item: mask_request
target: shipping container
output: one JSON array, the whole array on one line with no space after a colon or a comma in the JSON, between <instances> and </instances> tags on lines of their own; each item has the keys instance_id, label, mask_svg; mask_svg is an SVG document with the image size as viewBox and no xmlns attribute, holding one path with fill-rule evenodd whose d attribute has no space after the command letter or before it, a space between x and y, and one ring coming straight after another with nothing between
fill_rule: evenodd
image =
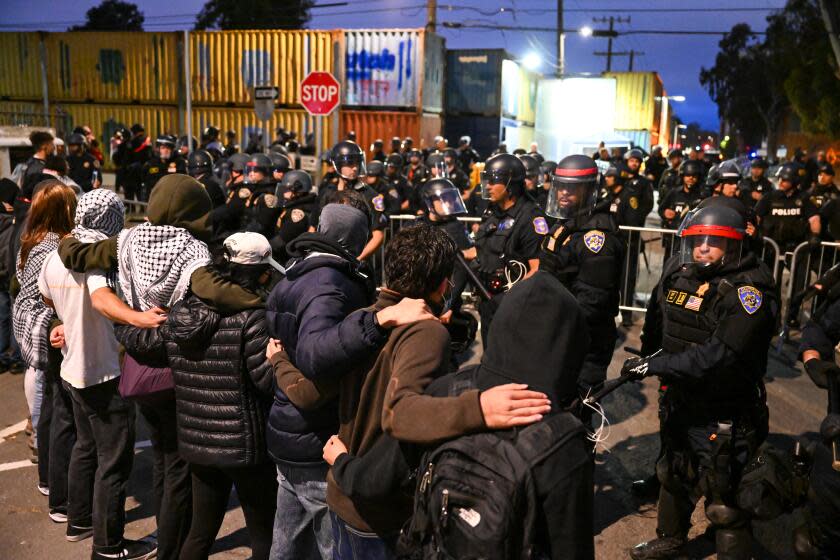
<instances>
[{"instance_id":1,"label":"shipping container","mask_svg":"<svg viewBox=\"0 0 840 560\"><path fill-rule=\"evenodd\" d=\"M658 133L654 136L651 131L645 130L628 130L616 129L616 133L630 140L633 146L640 147L648 153L655 142L654 138L658 139Z\"/></svg>"},{"instance_id":2,"label":"shipping container","mask_svg":"<svg viewBox=\"0 0 840 560\"><path fill-rule=\"evenodd\" d=\"M483 160L488 157L498 148L500 143L501 125L501 119L497 116L486 117L482 116L453 116L447 115L444 128L445 132L444 136L448 141L450 146L457 146L459 138L465 135L470 136L473 148L478 151ZM508 146L509 151L513 151L514 147Z\"/></svg>"},{"instance_id":3,"label":"shipping container","mask_svg":"<svg viewBox=\"0 0 840 560\"><path fill-rule=\"evenodd\" d=\"M425 146L421 140L421 115L414 112L401 112L348 110L342 109L340 113L340 139L346 138L348 133L352 131L356 133L357 142L370 158L370 146L376 139L380 139L384 142L387 150L391 137L398 137L402 139L408 136L414 140L414 146L420 148L430 146L430 140L426 141Z\"/></svg>"},{"instance_id":4,"label":"shipping container","mask_svg":"<svg viewBox=\"0 0 840 560\"><path fill-rule=\"evenodd\" d=\"M524 69L521 65L512 60L507 59L502 62L501 87L501 115L531 125L535 122L535 111L538 79L537 75Z\"/></svg>"},{"instance_id":5,"label":"shipping container","mask_svg":"<svg viewBox=\"0 0 840 560\"><path fill-rule=\"evenodd\" d=\"M178 102L179 86L182 82L180 68L180 56L175 33L125 32L67 32L45 34L47 56L49 95L51 101L174 104Z\"/></svg>"},{"instance_id":6,"label":"shipping container","mask_svg":"<svg viewBox=\"0 0 840 560\"><path fill-rule=\"evenodd\" d=\"M15 101L0 101L0 126L42 126L55 127L52 116L48 119L44 116L43 104L39 102Z\"/></svg>"},{"instance_id":7,"label":"shipping container","mask_svg":"<svg viewBox=\"0 0 840 560\"><path fill-rule=\"evenodd\" d=\"M41 77L40 50L40 41L38 33L33 32L29 33L8 32L0 34L0 98L11 99L42 99L43 95Z\"/></svg>"},{"instance_id":8,"label":"shipping container","mask_svg":"<svg viewBox=\"0 0 840 560\"><path fill-rule=\"evenodd\" d=\"M192 116L192 125L193 135L199 139L201 131L206 127L212 125L218 128L222 134L229 130L234 130L237 135L237 141L244 150L253 134L264 133L266 128L273 139L276 128L282 127L289 131L296 131L300 144L304 143L306 134L315 131L314 125L316 121L303 109L279 109L274 111L271 120L266 123L258 120L253 110L244 108L200 107L193 107ZM323 126L321 145L318 153L331 148L335 141L331 134L332 127L326 121Z\"/></svg>"},{"instance_id":9,"label":"shipping container","mask_svg":"<svg viewBox=\"0 0 840 560\"><path fill-rule=\"evenodd\" d=\"M615 79L616 85L615 116L614 128L618 130L639 130L658 131L660 127L662 98L664 94L662 80L656 72L613 72L603 74L603 77Z\"/></svg>"},{"instance_id":10,"label":"shipping container","mask_svg":"<svg viewBox=\"0 0 840 560\"><path fill-rule=\"evenodd\" d=\"M251 91L254 86L276 86L279 90L278 105L299 105L299 84L310 71L334 72L334 34L328 31L257 30L253 31L214 31L189 33L192 104L229 105L248 105L252 103Z\"/></svg>"},{"instance_id":11,"label":"shipping container","mask_svg":"<svg viewBox=\"0 0 840 560\"><path fill-rule=\"evenodd\" d=\"M442 37L421 30L407 29L390 30L346 30L343 35L343 67L344 105L348 107L365 107L409 109L421 109L428 112L441 112L443 103L444 57L445 42Z\"/></svg>"}]
</instances>

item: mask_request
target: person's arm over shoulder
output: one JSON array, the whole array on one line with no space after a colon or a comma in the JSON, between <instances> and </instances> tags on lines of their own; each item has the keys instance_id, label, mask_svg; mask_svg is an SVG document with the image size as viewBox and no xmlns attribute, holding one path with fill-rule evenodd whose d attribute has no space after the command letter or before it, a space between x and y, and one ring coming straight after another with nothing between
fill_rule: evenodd
<instances>
[{"instance_id":1,"label":"person's arm over shoulder","mask_svg":"<svg viewBox=\"0 0 840 560\"><path fill-rule=\"evenodd\" d=\"M137 362L150 367L168 367L168 361L162 329L167 328L164 326L150 329L126 325L114 324L114 333L119 343L125 347L126 352L134 358Z\"/></svg>"},{"instance_id":2,"label":"person's arm over shoulder","mask_svg":"<svg viewBox=\"0 0 840 560\"><path fill-rule=\"evenodd\" d=\"M58 250L59 257L66 268L76 272L87 272L95 269L112 270L118 268L117 245L117 236L93 243L83 243L73 237L67 237L60 242Z\"/></svg>"},{"instance_id":3,"label":"person's arm over shoulder","mask_svg":"<svg viewBox=\"0 0 840 560\"><path fill-rule=\"evenodd\" d=\"M319 408L331 401L338 395L339 379L329 379L312 381L305 377L300 370L293 365L285 351L280 351L273 355L270 360L274 373L275 381L278 387L288 398L294 406L302 410L313 410Z\"/></svg>"},{"instance_id":4,"label":"person's arm over shoulder","mask_svg":"<svg viewBox=\"0 0 840 560\"><path fill-rule=\"evenodd\" d=\"M386 435L379 439L365 455L360 457L346 453L339 455L332 466L331 473L336 483L343 493L351 499L374 500L393 496L394 490L403 487L408 483L411 473L411 466L415 461L409 460L412 453L409 444L402 443Z\"/></svg>"},{"instance_id":5,"label":"person's arm over shoulder","mask_svg":"<svg viewBox=\"0 0 840 560\"><path fill-rule=\"evenodd\" d=\"M485 427L480 401L480 392L476 390L467 391L456 397L437 398L423 394L428 385L447 370L449 346L449 334L441 324L433 321L420 321L391 334L399 337L394 346L391 377L385 398L382 416L382 428L389 435L401 441L423 444L429 444L480 430Z\"/></svg>"},{"instance_id":6,"label":"person's arm over shoulder","mask_svg":"<svg viewBox=\"0 0 840 560\"><path fill-rule=\"evenodd\" d=\"M257 389L267 396L273 396L275 387L275 380L272 366L266 357L265 350L269 341L265 319L265 312L262 308L249 312L242 330L243 344L243 359L246 370Z\"/></svg>"},{"instance_id":7,"label":"person's arm over shoulder","mask_svg":"<svg viewBox=\"0 0 840 560\"><path fill-rule=\"evenodd\" d=\"M264 302L260 296L243 288L235 283L226 280L215 274L207 267L200 267L191 275L191 290L195 295L214 310L224 316L231 315L247 309L254 309L264 307Z\"/></svg>"}]
</instances>

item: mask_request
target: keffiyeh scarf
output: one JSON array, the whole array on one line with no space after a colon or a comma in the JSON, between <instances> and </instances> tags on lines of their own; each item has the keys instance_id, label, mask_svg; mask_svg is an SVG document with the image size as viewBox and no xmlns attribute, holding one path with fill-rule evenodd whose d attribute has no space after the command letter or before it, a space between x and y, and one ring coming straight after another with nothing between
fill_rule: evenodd
<instances>
[{"instance_id":1,"label":"keffiyeh scarf","mask_svg":"<svg viewBox=\"0 0 840 560\"><path fill-rule=\"evenodd\" d=\"M20 252L17 253L16 264L17 277L20 284L20 290L13 304L13 331L20 348L23 359L28 366L41 370L46 370L49 346L49 326L55 315L55 311L44 303L38 284L38 279L47 256L58 247L60 239L56 233L50 233L30 251L24 269L20 269Z\"/></svg>"},{"instance_id":2,"label":"keffiyeh scarf","mask_svg":"<svg viewBox=\"0 0 840 560\"><path fill-rule=\"evenodd\" d=\"M75 216L75 227L72 234L75 238L84 243L92 243L106 239L115 235L123 229L124 225L125 207L119 196L112 191L104 189L95 189L85 194L79 198Z\"/></svg>"},{"instance_id":3,"label":"keffiyeh scarf","mask_svg":"<svg viewBox=\"0 0 840 560\"><path fill-rule=\"evenodd\" d=\"M156 306L170 308L184 297L189 286L191 276L198 268L208 265L211 261L211 256L206 244L194 238L186 229L169 226L156 226L149 223L144 223L132 229L121 231L118 240L119 281L122 292L130 306L136 309L147 310Z\"/></svg>"}]
</instances>

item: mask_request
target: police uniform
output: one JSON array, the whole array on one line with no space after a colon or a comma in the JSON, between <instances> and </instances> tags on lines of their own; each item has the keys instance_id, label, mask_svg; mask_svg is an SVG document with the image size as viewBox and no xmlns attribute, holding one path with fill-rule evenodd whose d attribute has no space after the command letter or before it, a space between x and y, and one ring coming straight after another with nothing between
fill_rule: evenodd
<instances>
[{"instance_id":1,"label":"police uniform","mask_svg":"<svg viewBox=\"0 0 840 560\"><path fill-rule=\"evenodd\" d=\"M415 166L411 164L409 164L406 169L406 179L411 187L412 187L416 190L420 188L430 177L430 170L424 164L420 163Z\"/></svg>"},{"instance_id":2,"label":"police uniform","mask_svg":"<svg viewBox=\"0 0 840 560\"><path fill-rule=\"evenodd\" d=\"M220 182L212 173L206 173L199 179L197 179L205 188L215 208L222 206L226 203L226 198Z\"/></svg>"},{"instance_id":3,"label":"police uniform","mask_svg":"<svg viewBox=\"0 0 840 560\"><path fill-rule=\"evenodd\" d=\"M469 189L470 181L467 175L460 167L457 163L452 169L447 169L447 177L462 193Z\"/></svg>"},{"instance_id":4,"label":"police uniform","mask_svg":"<svg viewBox=\"0 0 840 560\"><path fill-rule=\"evenodd\" d=\"M773 190L773 185L766 177L762 176L756 181L751 176L743 179L738 183L738 188L742 202L749 208L754 208L758 201L752 197L752 193L759 193L763 195Z\"/></svg>"},{"instance_id":5,"label":"police uniform","mask_svg":"<svg viewBox=\"0 0 840 560\"><path fill-rule=\"evenodd\" d=\"M615 317L618 313L620 281L626 250L625 243L612 216L607 211L591 215L579 228L573 221L555 225L543 241L539 268L553 273L572 293L580 305L587 323L589 334L589 346L580 372L579 385L582 394L604 382L617 340Z\"/></svg>"},{"instance_id":6,"label":"police uniform","mask_svg":"<svg viewBox=\"0 0 840 560\"><path fill-rule=\"evenodd\" d=\"M380 180L377 191L384 196L385 210L386 215L397 215L401 213L401 207L403 202L410 193L408 183L405 177L398 172L395 176L390 176L386 175Z\"/></svg>"},{"instance_id":7,"label":"police uniform","mask_svg":"<svg viewBox=\"0 0 840 560\"><path fill-rule=\"evenodd\" d=\"M840 191L833 183L826 186L820 185L818 182L808 193L810 202L817 210L821 223L821 234L822 238L829 241L835 239L840 230L838 227L840 220Z\"/></svg>"},{"instance_id":8,"label":"police uniform","mask_svg":"<svg viewBox=\"0 0 840 560\"><path fill-rule=\"evenodd\" d=\"M784 191L774 190L765 195L755 206L755 212L760 220L760 228L763 235L776 241L783 252L791 251L800 243L806 240L809 235L809 218L817 214L817 209L813 206L807 193L796 191L789 196Z\"/></svg>"},{"instance_id":9,"label":"police uniform","mask_svg":"<svg viewBox=\"0 0 840 560\"><path fill-rule=\"evenodd\" d=\"M534 204L540 209L544 211L545 210L548 196L548 191L541 186L540 186L532 190L525 189L525 196Z\"/></svg>"},{"instance_id":10,"label":"police uniform","mask_svg":"<svg viewBox=\"0 0 840 560\"><path fill-rule=\"evenodd\" d=\"M608 192L605 197L612 199L609 208L619 226L623 225L630 226L643 227L647 216L651 210L653 205L651 184L644 178L636 176L632 179L626 181L618 193ZM631 249L628 255L628 265L621 283L629 293L625 295L625 300L632 305L634 300L639 254L643 249L644 245L639 242L639 235L636 231L626 232L626 244ZM625 314L625 322L630 323L630 314Z\"/></svg>"},{"instance_id":11,"label":"police uniform","mask_svg":"<svg viewBox=\"0 0 840 560\"><path fill-rule=\"evenodd\" d=\"M669 192L680 187L681 183L679 168L670 167L663 172L658 185L658 189L660 200Z\"/></svg>"},{"instance_id":12,"label":"police uniform","mask_svg":"<svg viewBox=\"0 0 840 560\"><path fill-rule=\"evenodd\" d=\"M364 198L368 205L371 215L371 231L384 230L388 223L387 217L385 213L386 207L385 195L376 191L374 188L361 182L357 182L353 189ZM330 183L319 188L318 194L319 200L317 215L313 221L313 225L317 226L320 210L325 204L327 198L330 193L338 192L337 184Z\"/></svg>"},{"instance_id":13,"label":"police uniform","mask_svg":"<svg viewBox=\"0 0 840 560\"><path fill-rule=\"evenodd\" d=\"M266 180L265 182L251 185L251 196L246 202L241 224L242 231L248 231L260 233L270 239L275 231L277 221L282 210L282 201L275 193L277 184L272 180Z\"/></svg>"},{"instance_id":14,"label":"police uniform","mask_svg":"<svg viewBox=\"0 0 840 560\"><path fill-rule=\"evenodd\" d=\"M86 152L84 152L79 155L67 155L67 162L69 167L68 176L79 185L83 192L88 192L92 190L94 181L98 176L100 168L99 161L93 156Z\"/></svg>"},{"instance_id":15,"label":"police uniform","mask_svg":"<svg viewBox=\"0 0 840 560\"><path fill-rule=\"evenodd\" d=\"M670 191L666 194L663 200L659 203L658 212L662 220L662 228L667 229L678 229L682 220L687 213L701 202L702 197L696 193L695 189L688 192L683 188ZM665 217L665 209L674 210L676 217L669 219Z\"/></svg>"},{"instance_id":16,"label":"police uniform","mask_svg":"<svg viewBox=\"0 0 840 560\"><path fill-rule=\"evenodd\" d=\"M490 205L476 234L477 259L471 264L493 297L490 302L482 300L479 304L479 312L481 316L481 331L484 345L487 341L487 335L494 312L507 288L506 268L514 261L521 263L525 266L522 275L526 274L529 260L538 258L542 238L549 230L546 219L533 203L524 198L519 198L511 208L503 210L494 205ZM513 280L520 276L518 269L509 269Z\"/></svg>"},{"instance_id":17,"label":"police uniform","mask_svg":"<svg viewBox=\"0 0 840 560\"><path fill-rule=\"evenodd\" d=\"M181 156L176 156L165 162L158 156L154 156L143 165L141 172L141 200L148 201L151 194L152 190L159 180L166 175L175 173L186 174L186 162Z\"/></svg>"},{"instance_id":18,"label":"police uniform","mask_svg":"<svg viewBox=\"0 0 840 560\"><path fill-rule=\"evenodd\" d=\"M276 232L270 241L275 259L282 263L286 262L288 258L285 248L289 243L300 235L307 232L312 224L311 217L317 206L317 195L313 193L307 193L285 202L276 223Z\"/></svg>"},{"instance_id":19,"label":"police uniform","mask_svg":"<svg viewBox=\"0 0 840 560\"><path fill-rule=\"evenodd\" d=\"M768 434L768 416L763 379L766 371L768 350L778 315L774 281L768 268L751 253L735 264L724 264L714 277L701 276L694 266L681 266L676 256L667 263L662 278L649 303L644 330L645 336L644 353L660 346L664 353L649 360L647 373L661 378L660 417L663 452L657 464L657 474L662 486L659 499L657 535L661 538L685 538L699 493L706 496L706 515L717 529L718 553L720 558L749 558L743 551L749 544L749 515L738 507L735 497L743 469Z\"/></svg>"}]
</instances>

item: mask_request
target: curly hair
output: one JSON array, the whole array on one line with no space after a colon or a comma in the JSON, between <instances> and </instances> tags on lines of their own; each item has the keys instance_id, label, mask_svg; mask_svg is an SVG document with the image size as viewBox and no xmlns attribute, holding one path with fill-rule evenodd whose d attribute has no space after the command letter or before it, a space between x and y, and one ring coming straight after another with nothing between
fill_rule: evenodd
<instances>
[{"instance_id":1,"label":"curly hair","mask_svg":"<svg viewBox=\"0 0 840 560\"><path fill-rule=\"evenodd\" d=\"M368 222L371 222L372 218L372 212L365 198L359 193L353 190L343 190L341 191L335 191L327 194L325 197L323 206L332 203L336 203L348 205L361 210L367 218Z\"/></svg>"},{"instance_id":2,"label":"curly hair","mask_svg":"<svg viewBox=\"0 0 840 560\"><path fill-rule=\"evenodd\" d=\"M439 287L444 280L452 275L454 269L457 249L449 236L440 228L424 224L401 229L386 246L384 269L387 287L405 297L423 299Z\"/></svg>"}]
</instances>

